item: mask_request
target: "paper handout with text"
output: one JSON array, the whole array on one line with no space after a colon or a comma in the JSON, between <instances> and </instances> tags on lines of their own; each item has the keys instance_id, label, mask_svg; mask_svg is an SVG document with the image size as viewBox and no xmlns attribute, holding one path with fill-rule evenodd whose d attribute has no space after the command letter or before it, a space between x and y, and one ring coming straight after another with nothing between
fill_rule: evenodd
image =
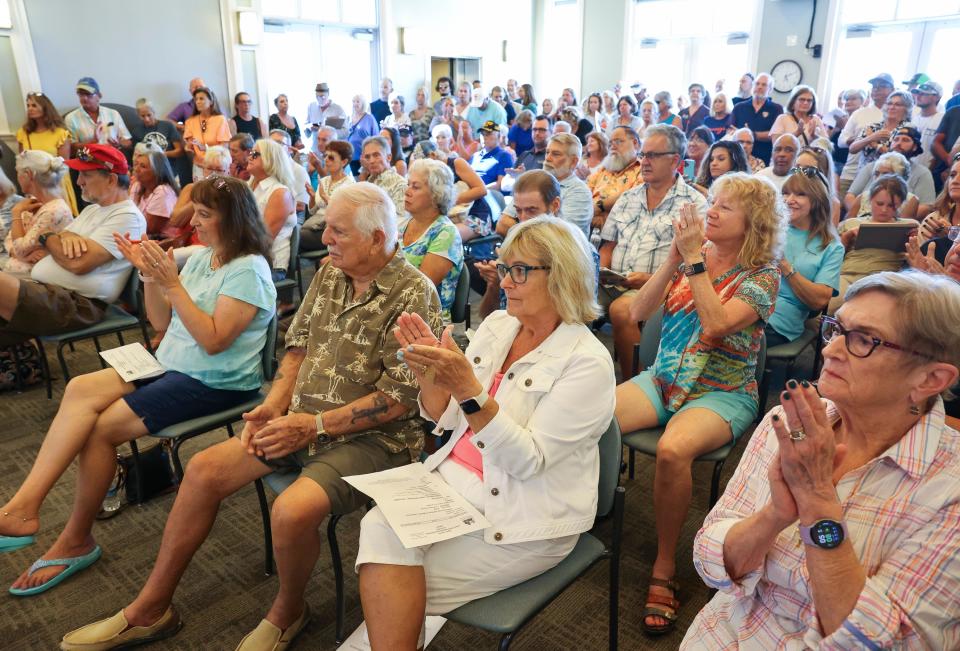
<instances>
[{"instance_id":1,"label":"paper handout with text","mask_svg":"<svg viewBox=\"0 0 960 651\"><path fill-rule=\"evenodd\" d=\"M132 343L112 349L100 352L100 356L112 367L116 370L122 379L127 382L160 376L166 372L160 363L139 343Z\"/></svg>"},{"instance_id":2,"label":"paper handout with text","mask_svg":"<svg viewBox=\"0 0 960 651\"><path fill-rule=\"evenodd\" d=\"M427 471L422 463L413 463L401 467L370 474L344 477L347 482L374 500L405 547L410 548L435 543L489 527L489 521L463 497L456 492L437 474Z\"/></svg>"}]
</instances>

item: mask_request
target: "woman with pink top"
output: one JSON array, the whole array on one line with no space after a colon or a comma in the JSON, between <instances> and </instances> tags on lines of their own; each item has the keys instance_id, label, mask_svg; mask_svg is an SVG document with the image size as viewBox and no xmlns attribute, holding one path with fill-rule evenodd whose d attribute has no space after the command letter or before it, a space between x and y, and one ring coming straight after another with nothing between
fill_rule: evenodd
<instances>
[{"instance_id":1,"label":"woman with pink top","mask_svg":"<svg viewBox=\"0 0 960 651\"><path fill-rule=\"evenodd\" d=\"M516 585L557 565L572 551L580 534L593 526L598 499L599 439L611 422L614 406L614 371L609 353L587 327L600 311L595 299L593 261L585 235L569 223L543 215L513 227L502 245L497 266L508 307L485 318L464 354L453 342L449 326L438 340L419 315L401 314L395 333L402 347L398 354L419 382L421 415L436 423L435 432L453 431L447 443L424 464L485 515L492 527L420 548L406 549L377 507L363 517L357 562L362 602L372 649L416 649L425 614L444 614L468 602Z\"/></svg>"}]
</instances>

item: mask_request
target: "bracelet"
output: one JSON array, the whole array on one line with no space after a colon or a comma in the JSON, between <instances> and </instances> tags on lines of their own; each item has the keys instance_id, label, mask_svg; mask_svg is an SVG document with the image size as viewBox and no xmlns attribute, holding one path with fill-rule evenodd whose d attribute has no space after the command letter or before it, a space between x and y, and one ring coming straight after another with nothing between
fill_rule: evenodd
<instances>
[{"instance_id":1,"label":"bracelet","mask_svg":"<svg viewBox=\"0 0 960 651\"><path fill-rule=\"evenodd\" d=\"M146 283L150 283L155 282L153 278L149 276L143 276L141 272L138 272L138 278L141 282Z\"/></svg>"},{"instance_id":2,"label":"bracelet","mask_svg":"<svg viewBox=\"0 0 960 651\"><path fill-rule=\"evenodd\" d=\"M794 275L797 273L797 270L794 268L787 274L783 276L783 280L788 280Z\"/></svg>"}]
</instances>

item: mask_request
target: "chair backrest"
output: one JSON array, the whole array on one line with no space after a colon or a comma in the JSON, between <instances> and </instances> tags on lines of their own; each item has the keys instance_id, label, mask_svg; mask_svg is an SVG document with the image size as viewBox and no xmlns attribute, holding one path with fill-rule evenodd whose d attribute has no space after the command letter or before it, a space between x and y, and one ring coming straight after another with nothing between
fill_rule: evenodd
<instances>
[{"instance_id":1,"label":"chair backrest","mask_svg":"<svg viewBox=\"0 0 960 651\"><path fill-rule=\"evenodd\" d=\"M265 382L273 380L276 372L278 363L275 352L278 333L278 318L275 312L267 328L266 338L262 352L262 369Z\"/></svg>"},{"instance_id":2,"label":"chair backrest","mask_svg":"<svg viewBox=\"0 0 960 651\"><path fill-rule=\"evenodd\" d=\"M297 271L299 263L300 237L301 226L298 224L293 227L290 238L290 255L287 270L286 278L293 280Z\"/></svg>"},{"instance_id":3,"label":"chair backrest","mask_svg":"<svg viewBox=\"0 0 960 651\"><path fill-rule=\"evenodd\" d=\"M139 317L143 315L142 302L142 294L140 290L140 281L138 275L138 269L132 267L123 289L118 297L118 301L127 305L133 310L135 315Z\"/></svg>"},{"instance_id":4,"label":"chair backrest","mask_svg":"<svg viewBox=\"0 0 960 651\"><path fill-rule=\"evenodd\" d=\"M488 188L487 192L487 196L491 196L497 203L501 211L506 208L506 201L504 196L501 191L493 188Z\"/></svg>"},{"instance_id":5,"label":"chair backrest","mask_svg":"<svg viewBox=\"0 0 960 651\"><path fill-rule=\"evenodd\" d=\"M455 292L454 300L451 309L451 319L452 323L461 323L466 321L468 306L470 287L470 275L468 266L462 263Z\"/></svg>"},{"instance_id":6,"label":"chair backrest","mask_svg":"<svg viewBox=\"0 0 960 651\"><path fill-rule=\"evenodd\" d=\"M654 362L658 353L662 327L663 315L663 308L661 307L643 323L639 348L639 366L637 371L643 370L651 366Z\"/></svg>"},{"instance_id":7,"label":"chair backrest","mask_svg":"<svg viewBox=\"0 0 960 651\"><path fill-rule=\"evenodd\" d=\"M599 442L600 467L599 476L597 518L603 517L609 514L613 507L615 491L619 484L622 453L621 433L617 420L613 417L605 432L603 433Z\"/></svg>"}]
</instances>

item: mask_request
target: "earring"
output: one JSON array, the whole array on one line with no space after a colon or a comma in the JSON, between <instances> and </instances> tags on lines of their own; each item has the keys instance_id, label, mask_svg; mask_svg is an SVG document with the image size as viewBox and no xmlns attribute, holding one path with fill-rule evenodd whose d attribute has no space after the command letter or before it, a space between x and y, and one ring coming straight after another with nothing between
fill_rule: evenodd
<instances>
[{"instance_id":1,"label":"earring","mask_svg":"<svg viewBox=\"0 0 960 651\"><path fill-rule=\"evenodd\" d=\"M912 403L909 408L909 413L912 415L920 415L920 408L918 404Z\"/></svg>"}]
</instances>

